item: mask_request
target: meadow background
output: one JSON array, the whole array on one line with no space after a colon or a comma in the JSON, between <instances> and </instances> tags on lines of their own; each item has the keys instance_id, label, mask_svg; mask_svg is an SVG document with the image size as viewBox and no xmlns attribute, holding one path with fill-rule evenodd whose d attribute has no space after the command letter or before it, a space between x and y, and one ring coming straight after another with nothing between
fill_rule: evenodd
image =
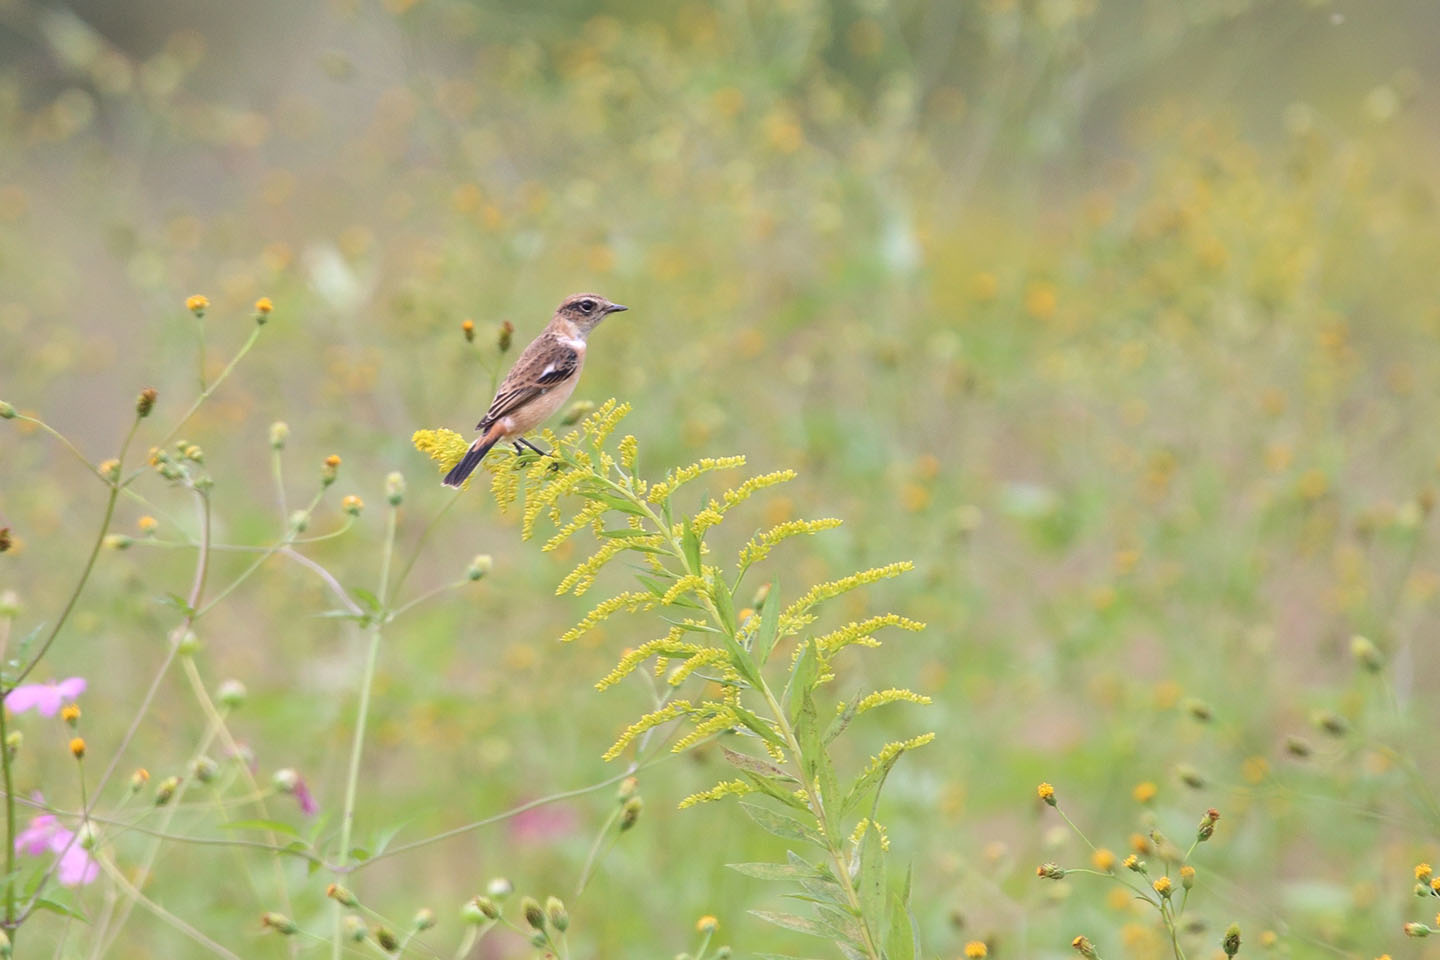
<instances>
[{"instance_id":1,"label":"meadow background","mask_svg":"<svg viewBox=\"0 0 1440 960\"><path fill-rule=\"evenodd\" d=\"M143 454L250 335L256 298L275 303L257 344L182 433L205 451L220 542L267 544L286 528L270 476L270 423L285 420L291 507L310 498L328 454L344 461L311 531L343 527L341 495L360 495L367 508L345 534L304 549L348 586L375 581L388 472L406 475L397 551L406 558L450 495L409 438L421 426L470 430L489 400L502 322L525 344L565 294L592 289L632 307L597 330L577 399L623 398L653 474L707 455L745 453L756 470L796 468L799 480L746 507L752 528L796 516L842 516L842 529L781 547L782 577L814 580L904 558L918 569L866 598L930 624L856 664L871 686L913 686L936 703L871 715L857 733L856 754L924 728L939 738L896 768L883 811L895 857L912 861L926 956L953 957L977 939L997 958L1061 957L1082 932L1109 958L1169 955L1159 923L1097 878L1038 881L1035 864L1086 865L1091 854L1034 795L1044 779L1095 841L1123 855L1151 825L1186 841L1208 806L1223 818L1199 856L1189 956L1210 957L1232 919L1246 931L1242 956L1440 957L1401 923L1432 921L1435 901L1414 899L1414 863L1440 859L1434 492L1440 467L1440 188L1439 7L1427 1L1091 0L593 2L43 3L0 1L0 398L63 431L93 463L114 455L143 386L161 398L135 440ZM414 840L616 774L599 756L647 700L640 685L593 691L622 649L656 633L618 619L576 645L555 642L591 605L552 592L577 555L541 553L477 484L425 540L401 600L463 577L476 553L494 557L489 576L419 605L385 633L355 825L359 843ZM644 771L644 816L605 855L584 896L573 896L578 871L615 802L609 788L377 862L352 882L364 900L396 918L434 908L437 943L458 937L460 904L502 874L520 891L566 898L577 956L656 957L693 949L696 918L713 914L736 953L833 954L746 914L776 907L776 887L723 868L779 849L730 805L675 811L678 800L726 775L713 748ZM243 681L249 698L230 723L261 771L300 770L324 817L339 810L363 647L316 577L277 556L203 618L195 662L208 683ZM195 551L140 543L103 553L79 605L33 680L86 676L81 728L96 763L114 755L180 615L161 598L188 590ZM0 521L14 539L0 566L15 637L57 617L94 537L107 490L59 444L20 420L0 423ZM170 843L145 894L246 957L284 956L290 942L258 924L274 904L264 853ZM132 767L179 775L207 722L175 671L120 762L117 798ZM61 721L23 714L15 790L74 811L81 803ZM154 515L158 541L195 533L192 497L148 475L117 508L113 531L143 540L136 521ZM140 909L107 956L197 955L194 943ZM285 880L300 924L328 925L327 874L287 861ZM23 929L24 955L84 956L76 921L45 913ZM189 836L228 836L199 802L175 820ZM66 903L93 916L103 883L62 892ZM524 941L495 935L476 956L528 956ZM212 583L234 579L248 559L218 554ZM276 796L272 815L305 827L298 805ZM212 301L202 322L184 308L192 293Z\"/></svg>"}]
</instances>

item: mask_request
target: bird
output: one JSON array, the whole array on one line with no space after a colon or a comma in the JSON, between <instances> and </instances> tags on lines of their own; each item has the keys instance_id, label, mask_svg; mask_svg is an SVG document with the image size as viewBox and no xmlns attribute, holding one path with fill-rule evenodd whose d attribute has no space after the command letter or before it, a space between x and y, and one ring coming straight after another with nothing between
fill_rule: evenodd
<instances>
[{"instance_id":1,"label":"bird","mask_svg":"<svg viewBox=\"0 0 1440 960\"><path fill-rule=\"evenodd\" d=\"M574 391L583 367L589 333L610 314L625 311L627 307L592 293L578 293L563 300L546 327L521 353L499 387L486 413L476 426L480 434L441 483L446 486L460 488L493 446L503 441L512 441L517 453L523 452L522 445L538 453L545 453L524 438L524 434L542 423L559 410Z\"/></svg>"}]
</instances>

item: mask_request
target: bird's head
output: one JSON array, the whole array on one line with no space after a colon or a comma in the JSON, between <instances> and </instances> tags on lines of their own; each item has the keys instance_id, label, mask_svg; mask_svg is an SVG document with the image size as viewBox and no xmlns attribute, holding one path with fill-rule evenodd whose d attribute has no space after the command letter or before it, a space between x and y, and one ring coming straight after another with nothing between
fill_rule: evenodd
<instances>
[{"instance_id":1,"label":"bird's head","mask_svg":"<svg viewBox=\"0 0 1440 960\"><path fill-rule=\"evenodd\" d=\"M614 303L597 294L589 293L580 293L566 298L557 309L556 315L570 322L583 334L588 332L609 314L628 310L626 306Z\"/></svg>"}]
</instances>

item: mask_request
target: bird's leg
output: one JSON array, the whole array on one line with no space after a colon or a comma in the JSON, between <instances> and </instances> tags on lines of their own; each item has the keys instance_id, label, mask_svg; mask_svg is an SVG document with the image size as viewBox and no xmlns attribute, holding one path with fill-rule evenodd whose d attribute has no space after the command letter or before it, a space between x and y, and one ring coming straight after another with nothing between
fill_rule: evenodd
<instances>
[{"instance_id":1,"label":"bird's leg","mask_svg":"<svg viewBox=\"0 0 1440 960\"><path fill-rule=\"evenodd\" d=\"M548 451L542 450L536 446L527 439L522 436L515 440L514 442L518 450L521 445L528 448L541 456L549 456L553 454Z\"/></svg>"}]
</instances>

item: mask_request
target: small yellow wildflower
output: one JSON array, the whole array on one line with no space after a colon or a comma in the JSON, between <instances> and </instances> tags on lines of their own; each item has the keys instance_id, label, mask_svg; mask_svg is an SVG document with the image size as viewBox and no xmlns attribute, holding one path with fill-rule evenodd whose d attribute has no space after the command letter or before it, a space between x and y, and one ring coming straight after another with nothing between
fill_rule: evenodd
<instances>
[{"instance_id":1,"label":"small yellow wildflower","mask_svg":"<svg viewBox=\"0 0 1440 960\"><path fill-rule=\"evenodd\" d=\"M1152 885L1156 892L1166 899L1171 895L1172 884L1169 876L1163 876L1153 881Z\"/></svg>"},{"instance_id":2,"label":"small yellow wildflower","mask_svg":"<svg viewBox=\"0 0 1440 960\"><path fill-rule=\"evenodd\" d=\"M341 504L342 510L347 514L353 517L358 516L363 509L363 501L359 496L351 494L344 497Z\"/></svg>"},{"instance_id":3,"label":"small yellow wildflower","mask_svg":"<svg viewBox=\"0 0 1440 960\"><path fill-rule=\"evenodd\" d=\"M137 527L143 535L152 535L156 530L158 526L158 521L152 516L146 515L139 518L137 522Z\"/></svg>"},{"instance_id":4,"label":"small yellow wildflower","mask_svg":"<svg viewBox=\"0 0 1440 960\"><path fill-rule=\"evenodd\" d=\"M718 928L718 919L712 915L705 915L700 917L696 924L696 930L703 934L713 934Z\"/></svg>"},{"instance_id":5,"label":"small yellow wildflower","mask_svg":"<svg viewBox=\"0 0 1440 960\"><path fill-rule=\"evenodd\" d=\"M1140 870L1140 862L1138 856L1132 853L1125 858L1122 865L1127 869L1134 871Z\"/></svg>"},{"instance_id":6,"label":"small yellow wildflower","mask_svg":"<svg viewBox=\"0 0 1440 960\"><path fill-rule=\"evenodd\" d=\"M1105 872L1109 872L1114 869L1117 862L1117 857L1113 852L1105 848L1101 848L1094 851L1091 858L1092 864L1096 869Z\"/></svg>"},{"instance_id":7,"label":"small yellow wildflower","mask_svg":"<svg viewBox=\"0 0 1440 960\"><path fill-rule=\"evenodd\" d=\"M462 332L466 341L473 342L475 333L475 325L472 319L465 319L461 325Z\"/></svg>"},{"instance_id":8,"label":"small yellow wildflower","mask_svg":"<svg viewBox=\"0 0 1440 960\"><path fill-rule=\"evenodd\" d=\"M71 740L69 744L69 750L76 759L80 759L84 757L86 748L85 742L83 738L77 737Z\"/></svg>"},{"instance_id":9,"label":"small yellow wildflower","mask_svg":"<svg viewBox=\"0 0 1440 960\"><path fill-rule=\"evenodd\" d=\"M1133 799L1138 803L1143 804L1148 804L1153 800L1157 792L1157 788L1154 782L1149 781L1145 781L1135 786L1132 792Z\"/></svg>"},{"instance_id":10,"label":"small yellow wildflower","mask_svg":"<svg viewBox=\"0 0 1440 960\"><path fill-rule=\"evenodd\" d=\"M1182 885L1187 891L1192 888L1195 881L1196 871L1194 867L1188 864L1182 866L1180 870L1180 874Z\"/></svg>"},{"instance_id":11,"label":"small yellow wildflower","mask_svg":"<svg viewBox=\"0 0 1440 960\"><path fill-rule=\"evenodd\" d=\"M62 720L70 726L74 727L78 721L81 715L81 711L78 705L73 703L65 705L62 709L60 713Z\"/></svg>"},{"instance_id":12,"label":"small yellow wildflower","mask_svg":"<svg viewBox=\"0 0 1440 960\"><path fill-rule=\"evenodd\" d=\"M983 941L971 941L966 944L964 951L965 957L971 960L979 960L988 956L988 947Z\"/></svg>"},{"instance_id":13,"label":"small yellow wildflower","mask_svg":"<svg viewBox=\"0 0 1440 960\"><path fill-rule=\"evenodd\" d=\"M1415 879L1420 882L1428 882L1432 875L1432 870L1431 865L1427 862L1421 862L1415 866L1414 871Z\"/></svg>"},{"instance_id":14,"label":"small yellow wildflower","mask_svg":"<svg viewBox=\"0 0 1440 960\"><path fill-rule=\"evenodd\" d=\"M263 316L268 315L272 312L274 308L272 300L267 297L261 297L255 302L254 307L255 312Z\"/></svg>"},{"instance_id":15,"label":"small yellow wildflower","mask_svg":"<svg viewBox=\"0 0 1440 960\"><path fill-rule=\"evenodd\" d=\"M1432 891L1440 893L1440 877L1433 877L1430 881L1429 885Z\"/></svg>"},{"instance_id":16,"label":"small yellow wildflower","mask_svg":"<svg viewBox=\"0 0 1440 960\"><path fill-rule=\"evenodd\" d=\"M1037 788L1037 796L1048 805L1055 806L1057 803L1053 786L1047 782L1041 782Z\"/></svg>"},{"instance_id":17,"label":"small yellow wildflower","mask_svg":"<svg viewBox=\"0 0 1440 960\"><path fill-rule=\"evenodd\" d=\"M210 306L210 302L206 296L197 294L186 298L185 307L198 317L203 317L205 311Z\"/></svg>"},{"instance_id":18,"label":"small yellow wildflower","mask_svg":"<svg viewBox=\"0 0 1440 960\"><path fill-rule=\"evenodd\" d=\"M1144 835L1137 833L1132 833L1129 839L1130 846L1136 853L1145 854L1152 852L1153 846L1149 838Z\"/></svg>"}]
</instances>

